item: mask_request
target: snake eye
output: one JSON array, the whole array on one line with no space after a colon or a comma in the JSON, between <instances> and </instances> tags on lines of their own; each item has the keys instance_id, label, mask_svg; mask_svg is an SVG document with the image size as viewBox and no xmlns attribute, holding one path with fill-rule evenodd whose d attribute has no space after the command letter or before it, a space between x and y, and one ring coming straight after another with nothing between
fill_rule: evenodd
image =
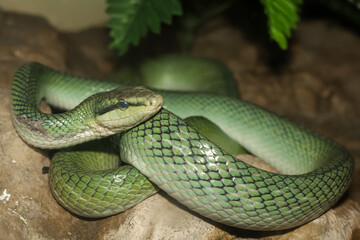
<instances>
[{"instance_id":1,"label":"snake eye","mask_svg":"<svg viewBox=\"0 0 360 240\"><path fill-rule=\"evenodd\" d=\"M125 101L122 100L120 101L116 104L118 108L120 108L127 109L129 106L129 104Z\"/></svg>"}]
</instances>

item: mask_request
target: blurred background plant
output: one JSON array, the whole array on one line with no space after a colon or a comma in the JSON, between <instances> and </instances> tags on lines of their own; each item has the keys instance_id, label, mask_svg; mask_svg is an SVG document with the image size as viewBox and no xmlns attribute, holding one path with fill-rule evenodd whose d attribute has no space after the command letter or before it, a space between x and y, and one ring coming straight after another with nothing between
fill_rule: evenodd
<instances>
[{"instance_id":1,"label":"blurred background plant","mask_svg":"<svg viewBox=\"0 0 360 240\"><path fill-rule=\"evenodd\" d=\"M173 16L181 16L176 23L179 27L177 35L178 43L183 53L188 52L191 47L197 28L209 20L213 17L222 13L230 8L238 9L242 8L241 1L229 0L198 0L196 1L186 0L107 0L107 12L110 17L108 24L113 41L109 48L117 50L120 56L124 55L127 51L130 45L137 46L142 38L150 31L154 33L159 34L161 30L161 23L172 24L173 20ZM286 50L288 47L288 40L291 36L292 30L296 29L300 16L300 11L303 4L303 0L259 0L263 8L266 18L268 32L271 39L276 42L281 49ZM308 1L310 5L316 6L320 5L338 13L356 24L360 24L360 15L358 9L360 6L360 0L318 0L314 1ZM252 19L244 19L248 24L252 25ZM239 14L244 13L239 10Z\"/></svg>"}]
</instances>

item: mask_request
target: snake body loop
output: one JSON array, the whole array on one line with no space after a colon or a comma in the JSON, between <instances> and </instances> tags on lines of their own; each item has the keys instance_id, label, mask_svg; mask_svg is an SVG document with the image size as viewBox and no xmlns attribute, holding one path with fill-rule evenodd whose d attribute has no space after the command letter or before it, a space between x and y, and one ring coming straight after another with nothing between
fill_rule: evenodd
<instances>
[{"instance_id":1,"label":"snake body loop","mask_svg":"<svg viewBox=\"0 0 360 240\"><path fill-rule=\"evenodd\" d=\"M319 216L336 203L349 186L353 174L354 162L347 150L331 140L310 131L257 106L242 100L203 94L156 91L164 98L164 107L159 113L122 134L114 136L112 140L119 144L121 160L129 164L112 170L106 170L111 165L87 172L80 167L88 161L84 154L85 150L73 150L80 160L76 163L69 157L70 149L60 153L52 160L50 179L51 187L55 197L62 205L79 215L90 217L109 215L123 211L156 192L158 187L192 210L213 220L236 227L255 230L273 230L291 228L305 223ZM46 135L53 135L52 129L39 126L33 131L35 122L41 123L46 120L53 121L57 128L61 129L56 138L62 138L61 132L69 132L69 126L79 124L76 115L65 114L59 125L55 115L42 115L36 110L40 91L51 104L67 109L71 109L88 97L100 91L105 91L116 88L119 84L100 82L66 75L36 63L29 63L20 68L14 78L12 90L12 112L14 123L19 133L28 143L41 147L43 140L46 147L63 148L59 143L49 146ZM263 159L284 174L272 173L256 168L237 159L225 152L198 133L181 119L190 116L203 116L218 125L221 129L255 155ZM32 99L31 107L21 110L25 99ZM109 163L116 161L110 157ZM24 120L19 125L19 118ZM38 82L43 85L40 89ZM45 139L39 140L40 135ZM81 109L80 105L74 109Z\"/></svg>"}]
</instances>

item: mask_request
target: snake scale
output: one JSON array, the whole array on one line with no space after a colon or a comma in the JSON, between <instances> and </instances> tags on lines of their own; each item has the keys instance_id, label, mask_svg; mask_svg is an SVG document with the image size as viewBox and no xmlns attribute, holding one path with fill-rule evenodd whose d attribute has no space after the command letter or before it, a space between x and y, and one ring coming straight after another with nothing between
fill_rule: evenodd
<instances>
[{"instance_id":1,"label":"snake scale","mask_svg":"<svg viewBox=\"0 0 360 240\"><path fill-rule=\"evenodd\" d=\"M104 151L88 156L82 153L95 153L97 148L60 151L52 158L49 177L52 192L59 203L76 214L87 217L102 217L122 212L161 189L191 210L220 223L245 229L260 230L272 230L292 228L318 217L336 203L349 186L353 175L354 163L348 151L339 144L246 101L222 96L154 90L155 93L140 87L121 87L114 91L120 84L103 82L69 75L49 68L38 63L27 63L18 70L12 82L11 97L11 109L13 121L19 135L29 144L42 148L60 148L113 134L120 130L125 132L112 136L112 142L119 148L121 159L129 165L118 166L116 154L109 154ZM202 116L217 124L221 129L255 155L263 159L283 174L278 174L265 171L247 164L227 153L194 130L181 119L191 116ZM135 120L135 127L112 130L95 122L105 119L111 125L119 124L113 119L119 114L125 114L126 123L131 127L129 121ZM44 98L50 104L70 111L54 114L47 114L39 111L39 101ZM94 162L100 156L103 161Z\"/></svg>"}]
</instances>

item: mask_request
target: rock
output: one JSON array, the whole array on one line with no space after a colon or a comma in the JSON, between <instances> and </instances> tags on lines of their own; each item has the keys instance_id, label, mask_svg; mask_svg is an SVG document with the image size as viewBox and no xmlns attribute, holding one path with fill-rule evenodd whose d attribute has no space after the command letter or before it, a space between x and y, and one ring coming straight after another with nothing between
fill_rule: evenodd
<instances>
[{"instance_id":1,"label":"rock","mask_svg":"<svg viewBox=\"0 0 360 240\"><path fill-rule=\"evenodd\" d=\"M299 87L295 87L294 90L294 96L298 107L300 111L304 112L303 113L312 115L312 114L316 113L317 107L317 102L316 95L310 90L306 88Z\"/></svg>"},{"instance_id":2,"label":"rock","mask_svg":"<svg viewBox=\"0 0 360 240\"><path fill-rule=\"evenodd\" d=\"M339 116L343 116L346 115L351 114L354 108L351 107L351 104L348 98L343 94L337 94L331 97L331 104L333 113Z\"/></svg>"},{"instance_id":3,"label":"rock","mask_svg":"<svg viewBox=\"0 0 360 240\"><path fill-rule=\"evenodd\" d=\"M71 33L60 33L60 37L66 49L66 57L67 71L77 75L95 78L96 79L104 79L113 75L119 69L119 58L116 52L106 50L111 39L104 28L94 28L79 32Z\"/></svg>"},{"instance_id":4,"label":"rock","mask_svg":"<svg viewBox=\"0 0 360 240\"><path fill-rule=\"evenodd\" d=\"M66 213L55 201L48 190L49 188L46 175L42 174L42 168L49 165L49 161L45 153L35 150L24 143L17 135L10 119L9 90L0 88L1 109L5 109L8 111L1 111L0 116L1 120L0 131L1 166L0 171L0 208L2 213L0 219L0 232L9 239L69 238L69 233L80 236L74 232L78 231L76 225L81 221Z\"/></svg>"},{"instance_id":5,"label":"rock","mask_svg":"<svg viewBox=\"0 0 360 240\"><path fill-rule=\"evenodd\" d=\"M11 80L14 74L19 67L26 62L31 61L36 61L55 68L59 70L65 70L65 50L64 45L60 42L58 32L48 25L43 19L20 15L0 12L0 50L1 56L0 73L1 71L0 87L10 87Z\"/></svg>"},{"instance_id":6,"label":"rock","mask_svg":"<svg viewBox=\"0 0 360 240\"><path fill-rule=\"evenodd\" d=\"M300 111L305 114L311 116L315 115L318 109L318 96L321 92L323 88L322 82L317 78L309 73L305 72L299 72L294 74L294 77L288 80L293 87L294 98L297 106Z\"/></svg>"},{"instance_id":7,"label":"rock","mask_svg":"<svg viewBox=\"0 0 360 240\"><path fill-rule=\"evenodd\" d=\"M113 221L108 225L102 225L98 235L99 239L165 239L206 239L206 235L211 235L215 231L216 227L176 205L178 204L159 194L157 194L139 204L128 212L126 212L120 216L113 217Z\"/></svg>"}]
</instances>

